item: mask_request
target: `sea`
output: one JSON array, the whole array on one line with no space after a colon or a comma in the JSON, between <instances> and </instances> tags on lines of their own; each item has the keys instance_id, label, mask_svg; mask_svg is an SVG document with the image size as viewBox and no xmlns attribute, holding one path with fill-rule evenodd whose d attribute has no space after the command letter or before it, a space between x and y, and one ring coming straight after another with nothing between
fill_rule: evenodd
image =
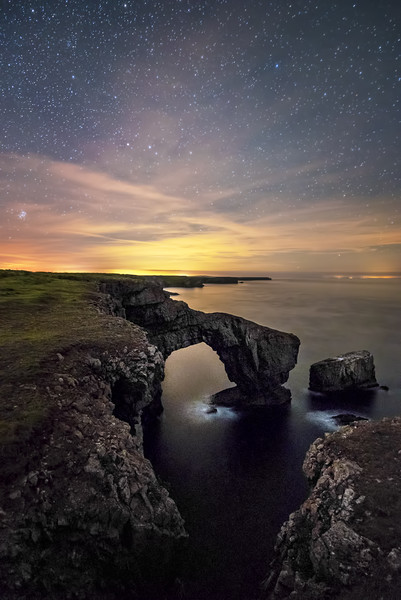
<instances>
[{"instance_id":1,"label":"sea","mask_svg":"<svg viewBox=\"0 0 401 600\"><path fill-rule=\"evenodd\" d=\"M284 276L267 281L247 281L236 284L209 284L202 288L167 288L192 308L206 312L225 312L240 316L269 327L296 334L301 340L298 362L285 385L291 392L292 401L279 407L243 409L220 407L214 415L207 412L207 403L211 395L232 385L216 353L203 343L173 352L167 360L162 400L165 411L145 434L145 454L152 462L159 478L168 489L185 520L189 538L179 569L180 593L188 600L252 600L258 598L261 583L268 574L276 537L283 522L308 496L308 485L301 469L307 449L315 439L338 428L333 417L341 413L351 413L371 420L401 414L401 277L378 278L374 277L321 275L317 277ZM389 390L377 388L358 393L338 394L330 398L308 391L309 367L313 362L355 350L369 350L373 355L378 383Z\"/></svg>"}]
</instances>

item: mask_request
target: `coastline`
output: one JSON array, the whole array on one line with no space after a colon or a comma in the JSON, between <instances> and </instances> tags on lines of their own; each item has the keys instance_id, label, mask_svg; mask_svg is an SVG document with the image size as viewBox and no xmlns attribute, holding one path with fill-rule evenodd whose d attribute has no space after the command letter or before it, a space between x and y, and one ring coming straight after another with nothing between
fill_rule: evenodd
<instances>
[{"instance_id":1,"label":"coastline","mask_svg":"<svg viewBox=\"0 0 401 600\"><path fill-rule=\"evenodd\" d=\"M122 422L123 428L110 424L116 421L112 414L116 409L116 398L121 395L131 402L130 385L134 389L138 404L135 410L150 406L160 393L158 385L149 388L148 383L161 368L154 345L143 337L143 331L120 316L111 316L118 306L109 304L105 296L101 299L97 294L94 278L88 275L83 288L79 287L79 295L75 286L79 280L71 276L59 279L75 292L62 300L67 288L46 290L40 284L35 304L38 311L37 320L29 324L15 355L7 350L13 346L6 346L2 359L7 358L19 381L19 386L15 386L10 399L20 395L23 402L21 406L21 417L32 419L26 401L35 397L46 399L47 408L53 407L51 411L45 410L42 405L36 407L39 413L39 421L34 422L30 434L19 423L15 433L24 436L18 450L20 463L13 468L25 471L24 477L13 487L17 473L7 475L7 497L3 497L1 506L6 515L2 515L3 524L2 543L3 560L11 548L29 549L33 559L38 556L37 551L44 539L57 538L53 531L61 531L63 537L79 530L84 544L100 541L103 548L106 540L116 542L116 532L101 526L102 521L89 512L86 519L92 528L92 532L85 528L83 524L73 518L64 522L65 508L61 508L59 514L55 508L61 500L52 501L55 497L68 499L67 504L81 510L87 500L81 499L77 490L71 498L66 491L61 494L55 477L47 466L49 457L51 463L60 464L60 455L67 456L73 442L81 449L83 437L93 428L93 438L103 439L103 432L112 427L118 436L111 439L118 458L113 470L120 459L127 466L127 460L123 458L127 449L134 461L131 467L124 467L128 474L129 468L138 471L138 464L143 464L139 488L128 489L119 476L119 469L108 471L109 466L103 464L103 450L110 442L101 441L100 455L96 446L79 459L79 453L70 459L71 469L66 479L73 481L76 476L87 478L88 485L94 489L99 485L102 489L110 474L110 492L119 503L112 509L122 515L128 514L121 507L126 500L145 511L145 522L157 513L162 515L163 529L170 518L172 535L168 539L185 541L185 531L179 525L180 521L173 501L157 485L143 459L137 453L142 443L140 422L135 419L135 411L128 411L133 417L129 427ZM42 319L56 311L60 301L65 301L63 308L63 320L67 320L82 311L82 321L74 323L73 331L57 331L53 322L52 336L42 339L44 354L36 358L38 347L32 336L37 338L44 323ZM32 585L34 569L25 567L30 562L19 553L11 563L5 560L4 579L10 578L10 572L18 583L18 599L23 597L21 590ZM27 287L12 290L12 285L3 285L3 295L15 314L15 325L23 326L23 316L31 313L26 311L33 299L23 295L28 293ZM19 527L30 531L28 540L20 532L5 551L4 530ZM126 532L123 537L127 542L131 535L125 527L127 521L124 515L116 529ZM179 553L173 550L173 546L161 544L169 555L176 554L173 563L177 562ZM31 519L30 523L19 521L20 517L14 518L22 506L25 511L24 519ZM90 424L86 422L86 428L82 428L83 415L90 416ZM54 440L64 440L66 445L54 448ZM133 428L135 430L134 445L130 451L130 441ZM101 417L101 424L93 426L92 418ZM69 575L73 580L72 571L64 563L63 568ZM126 404L120 404L119 410L123 413L127 411ZM18 352L24 352L23 362L18 362ZM77 585L89 586L90 582L80 580ZM121 575L117 562L113 568ZM136 348L138 352L127 351L128 347ZM15 343L18 332L16 328L13 333ZM41 499L32 505L32 499L37 497ZM91 578L95 580L100 576L92 573ZM159 507L153 504L158 496ZM168 506L170 512L168 518L165 510ZM112 277L110 281L118 282L118 278ZM396 555L391 548L387 554ZM341 593L349 593L347 586ZM83 292L82 304L78 297ZM129 517L134 532L136 527ZM89 313L83 307L91 306ZM328 511L333 500L329 498ZM369 465L365 463L364 470L369 469ZM390 563L383 562L382 569ZM77 334L81 339L77 345ZM48 361L49 351L52 359ZM381 585L377 579L375 585ZM103 598L115 598L110 595ZM54 429L56 422L59 429ZM369 435L365 441L369 443Z\"/></svg>"}]
</instances>

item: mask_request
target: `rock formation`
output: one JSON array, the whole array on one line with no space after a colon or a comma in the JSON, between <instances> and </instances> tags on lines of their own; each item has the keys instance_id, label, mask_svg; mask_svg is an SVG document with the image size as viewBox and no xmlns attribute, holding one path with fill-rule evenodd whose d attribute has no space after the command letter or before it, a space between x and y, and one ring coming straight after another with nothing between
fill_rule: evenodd
<instances>
[{"instance_id":1,"label":"rock formation","mask_svg":"<svg viewBox=\"0 0 401 600\"><path fill-rule=\"evenodd\" d=\"M174 350L203 340L218 351L230 376L244 393L264 395L282 384L288 378L288 370L295 365L299 341L295 336L275 331L229 315L203 313L191 310L182 302L172 301L160 285L141 282L128 278L110 279L99 284L100 292L94 292L93 282L88 287L96 326L89 321L86 341L81 340L79 322L71 338L45 358L35 376L24 374L23 387L50 408L41 415L28 440L20 443L20 458L14 447L2 446L0 501L0 587L2 600L63 600L67 599L132 600L175 598L168 590L173 583L186 534L183 521L174 502L155 476L152 466L144 457L142 447L142 420L159 409L165 357Z\"/></svg>"},{"instance_id":2,"label":"rock formation","mask_svg":"<svg viewBox=\"0 0 401 600\"><path fill-rule=\"evenodd\" d=\"M399 475L401 466L401 417L375 422L357 422L314 442L308 452L304 464L304 471L313 487L309 497L282 527L275 549L276 555L264 586L263 599L275 600L289 598L296 600L315 600L337 598L343 600L394 599L398 598L401 581L401 502L401 483Z\"/></svg>"},{"instance_id":3,"label":"rock formation","mask_svg":"<svg viewBox=\"0 0 401 600\"><path fill-rule=\"evenodd\" d=\"M156 345L166 359L172 351L204 341L216 351L224 365L229 379L237 384L242 402L249 404L275 404L280 395L275 393L288 378L289 372L296 364L299 345L299 340L295 335L271 329L232 315L221 313L205 313L190 309L186 303L169 299L169 294L156 284L128 281L104 281L100 288L105 295L105 301L111 313L123 315L129 320L145 328L152 343ZM280 397L289 399L285 394Z\"/></svg>"},{"instance_id":4,"label":"rock formation","mask_svg":"<svg viewBox=\"0 0 401 600\"><path fill-rule=\"evenodd\" d=\"M375 376L375 369L372 355L366 350L347 353L333 358L329 358L313 364L310 368L310 372L309 387L311 391L322 392L333 392L353 389L374 387L378 385Z\"/></svg>"},{"instance_id":5,"label":"rock formation","mask_svg":"<svg viewBox=\"0 0 401 600\"><path fill-rule=\"evenodd\" d=\"M25 472L10 475L2 488L0 516L0 584L2 600L61 599L71 598L112 600L124 598L160 598L160 587L167 588L169 580L174 579L173 565L186 534L181 516L165 488L160 485L149 461L143 457L142 446L141 411L159 395L164 362L160 352L150 343L141 329L120 318L106 317L104 325L113 340L111 344L100 343L87 348L76 345L57 354L46 367L49 376L32 387L54 406L50 418L30 446ZM113 412L130 423L116 419Z\"/></svg>"}]
</instances>

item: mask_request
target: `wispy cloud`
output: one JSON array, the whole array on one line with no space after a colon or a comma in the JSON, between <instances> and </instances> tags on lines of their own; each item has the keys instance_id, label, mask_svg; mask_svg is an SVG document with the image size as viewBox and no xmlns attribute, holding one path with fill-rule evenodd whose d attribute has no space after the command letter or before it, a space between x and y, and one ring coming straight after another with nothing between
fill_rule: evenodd
<instances>
[{"instance_id":1,"label":"wispy cloud","mask_svg":"<svg viewBox=\"0 0 401 600\"><path fill-rule=\"evenodd\" d=\"M284 196L278 200L276 187L285 184L283 172L273 172L264 179L238 186L228 186L212 191L206 185L191 197L184 193L173 192L163 177L156 178L154 184L133 182L127 177L118 177L92 167L54 161L38 156L21 156L1 155L0 159L1 177L0 263L3 268L44 268L52 270L185 270L248 270L251 261L253 271L292 268L299 263L307 269L308 263L318 270L346 258L349 269L369 269L373 248L388 249L375 253L382 256L384 270L397 270L401 235L400 226L391 221L393 204L391 199L382 198L378 209L360 210L361 201L334 195L326 197L324 202ZM312 174L315 178L318 165L306 165L287 170L287 183ZM185 169L170 176L176 190L186 188L189 173ZM250 194L252 201L241 204L241 196Z\"/></svg>"}]
</instances>

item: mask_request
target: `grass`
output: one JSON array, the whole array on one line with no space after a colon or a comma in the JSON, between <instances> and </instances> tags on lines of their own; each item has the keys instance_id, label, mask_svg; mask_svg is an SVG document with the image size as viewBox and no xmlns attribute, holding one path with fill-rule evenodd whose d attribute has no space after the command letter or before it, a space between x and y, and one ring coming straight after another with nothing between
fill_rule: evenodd
<instances>
[{"instance_id":1,"label":"grass","mask_svg":"<svg viewBox=\"0 0 401 600\"><path fill-rule=\"evenodd\" d=\"M0 271L0 453L4 456L26 443L33 433L43 428L52 408L45 390L46 382L57 360L57 354L76 346L97 345L108 342L105 321L110 318L96 310L93 301L96 297L96 284L100 279L113 278L123 279L122 276L91 274L71 274L33 273L25 271Z\"/></svg>"},{"instance_id":2,"label":"grass","mask_svg":"<svg viewBox=\"0 0 401 600\"><path fill-rule=\"evenodd\" d=\"M148 280L150 278L130 275L91 273L81 274L0 270L0 454L4 454L6 447L15 444L24 444L36 429L42 427L52 407L44 393L46 378L50 374L49 363L55 360L57 354L76 345L99 344L101 340L106 343L107 330L104 326L107 316L98 313L93 305L97 295L97 283L101 280ZM200 277L164 276L155 278L161 280L165 286L178 286L191 287L200 283Z\"/></svg>"},{"instance_id":3,"label":"grass","mask_svg":"<svg viewBox=\"0 0 401 600\"><path fill-rule=\"evenodd\" d=\"M44 376L42 367L46 357L60 351L73 340L88 314L89 308L85 298L89 290L88 283L81 281L68 281L49 274L35 274L24 272L12 272L2 271L0 277L0 444L4 453L4 446L27 439L31 433L45 418L50 407L45 399L40 383Z\"/></svg>"}]
</instances>

